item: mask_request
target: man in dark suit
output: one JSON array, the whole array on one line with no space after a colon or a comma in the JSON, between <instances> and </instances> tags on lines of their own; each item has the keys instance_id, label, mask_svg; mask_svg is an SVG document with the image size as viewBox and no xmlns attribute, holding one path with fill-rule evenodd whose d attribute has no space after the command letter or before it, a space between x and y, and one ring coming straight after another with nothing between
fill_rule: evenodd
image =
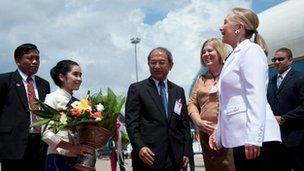
<instances>
[{"instance_id":1,"label":"man in dark suit","mask_svg":"<svg viewBox=\"0 0 304 171\"><path fill-rule=\"evenodd\" d=\"M281 48L276 51L272 60L276 69L278 74L274 75L269 82L268 89L267 97L270 105L275 116L277 120L280 125L281 133L283 143L279 151L282 158L282 162L276 160L277 164L285 164L281 168L286 168L287 171L293 169L296 171L304 171L304 131L303 127L304 107L304 74L294 70L291 66L293 62L293 59L291 50L287 48Z\"/></svg>"},{"instance_id":2,"label":"man in dark suit","mask_svg":"<svg viewBox=\"0 0 304 171\"><path fill-rule=\"evenodd\" d=\"M46 153L46 145L41 141L40 128L29 128L30 124L38 118L29 111L35 107L34 99L37 98L43 101L45 97L50 91L50 86L47 81L35 75L37 73L39 66L39 51L35 45L31 44L24 44L16 48L14 55L15 61L18 67L17 71L1 74L0 75L0 158L2 171L18 171L22 170L35 171L40 171L44 170L44 165Z\"/></svg>"},{"instance_id":3,"label":"man in dark suit","mask_svg":"<svg viewBox=\"0 0 304 171\"><path fill-rule=\"evenodd\" d=\"M135 171L164 170L179 170L183 167L186 167L189 160L190 136L189 123L187 113L187 109L184 92L182 88L171 82L166 78L173 65L172 54L165 48L159 47L152 50L148 57L148 63L151 75L149 78L137 83L131 84L128 91L127 99L125 108L126 118L126 127L133 149L132 154L132 166Z\"/></svg>"}]
</instances>

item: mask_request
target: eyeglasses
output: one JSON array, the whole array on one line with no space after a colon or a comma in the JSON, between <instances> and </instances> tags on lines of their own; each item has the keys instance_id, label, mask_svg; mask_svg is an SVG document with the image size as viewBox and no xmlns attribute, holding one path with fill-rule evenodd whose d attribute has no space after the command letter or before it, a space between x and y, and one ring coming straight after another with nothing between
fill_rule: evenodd
<instances>
[{"instance_id":1,"label":"eyeglasses","mask_svg":"<svg viewBox=\"0 0 304 171\"><path fill-rule=\"evenodd\" d=\"M272 62L276 62L278 60L280 62L286 59L282 57L276 57L278 58L275 57L271 59Z\"/></svg>"}]
</instances>

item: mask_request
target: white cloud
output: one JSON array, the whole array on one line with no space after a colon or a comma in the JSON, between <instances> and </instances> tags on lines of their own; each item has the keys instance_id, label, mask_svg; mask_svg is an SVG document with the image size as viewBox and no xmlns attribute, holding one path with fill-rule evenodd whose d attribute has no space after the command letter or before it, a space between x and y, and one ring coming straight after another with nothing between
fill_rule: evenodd
<instances>
[{"instance_id":1,"label":"white cloud","mask_svg":"<svg viewBox=\"0 0 304 171\"><path fill-rule=\"evenodd\" d=\"M83 1L73 0L57 1L49 0L42 1L38 0L18 1L5 0L0 2L0 19L1 23L0 32L0 40L1 44L0 51L1 73L15 70L16 67L13 60L13 51L19 45L26 42L31 42L37 45L40 50L42 62L38 73L53 83L48 72L59 60L70 59L78 61L82 67L83 75L83 83L79 94L83 96L88 89L97 91L101 88L104 92L108 86L120 94L126 94L129 84L135 81L134 47L130 42L130 38L134 36L140 37L142 41L138 45L138 56L139 78L144 79L149 76L147 61L147 56L150 50L158 46L163 46L171 50L174 57L174 66L169 75L169 79L185 88L187 94L193 78L199 67L199 55L202 42L211 37L221 37L218 30L226 14L231 8L239 6L244 7L249 7L251 2L247 0L216 1L206 0L178 0L162 1L136 0L122 1L118 0L110 1ZM156 11L167 12L167 16L153 25L143 24L147 9Z\"/></svg>"}]
</instances>

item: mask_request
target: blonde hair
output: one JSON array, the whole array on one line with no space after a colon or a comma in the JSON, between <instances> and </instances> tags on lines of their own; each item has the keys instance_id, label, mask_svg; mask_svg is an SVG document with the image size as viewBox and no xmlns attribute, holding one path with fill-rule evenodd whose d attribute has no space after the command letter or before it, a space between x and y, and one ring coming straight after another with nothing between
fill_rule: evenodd
<instances>
[{"instance_id":1,"label":"blonde hair","mask_svg":"<svg viewBox=\"0 0 304 171\"><path fill-rule=\"evenodd\" d=\"M254 33L255 35L254 42L257 43L264 51L266 55L268 53L268 49L267 45L265 41L262 37L258 32L257 29L259 25L259 21L258 17L252 10L243 8L235 8L231 11L233 15L232 14L231 19L234 21L232 22L240 23L244 24L245 30L245 38L250 39Z\"/></svg>"},{"instance_id":2,"label":"blonde hair","mask_svg":"<svg viewBox=\"0 0 304 171\"><path fill-rule=\"evenodd\" d=\"M222 65L225 59L228 55L228 50L226 44L225 44L220 40L222 39L214 38L209 38L211 39L207 39L203 44L201 50L200 56L200 60L202 65L205 66L203 60L202 61L203 50L207 43L211 43L213 48L216 50L220 58L219 57L219 61Z\"/></svg>"}]
</instances>

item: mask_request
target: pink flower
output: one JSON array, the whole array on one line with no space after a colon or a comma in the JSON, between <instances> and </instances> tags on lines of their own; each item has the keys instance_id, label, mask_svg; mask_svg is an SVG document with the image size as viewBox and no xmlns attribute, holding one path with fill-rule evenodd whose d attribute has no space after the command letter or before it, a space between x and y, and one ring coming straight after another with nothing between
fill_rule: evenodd
<instances>
[{"instance_id":1,"label":"pink flower","mask_svg":"<svg viewBox=\"0 0 304 171\"><path fill-rule=\"evenodd\" d=\"M72 116L78 117L77 116L81 115L81 110L77 108L72 108L71 111Z\"/></svg>"},{"instance_id":2,"label":"pink flower","mask_svg":"<svg viewBox=\"0 0 304 171\"><path fill-rule=\"evenodd\" d=\"M103 117L101 112L97 111L97 112L92 113L91 112L90 117L95 119L96 120L101 120Z\"/></svg>"}]
</instances>

